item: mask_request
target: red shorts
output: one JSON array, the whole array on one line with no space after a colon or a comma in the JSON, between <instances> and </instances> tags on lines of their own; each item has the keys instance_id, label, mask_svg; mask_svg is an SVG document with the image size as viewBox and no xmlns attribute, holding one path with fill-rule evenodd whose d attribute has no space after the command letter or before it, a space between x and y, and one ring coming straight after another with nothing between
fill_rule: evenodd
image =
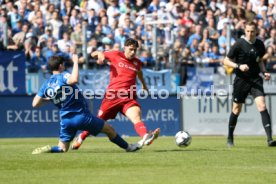
<instances>
[{"instance_id":1,"label":"red shorts","mask_svg":"<svg viewBox=\"0 0 276 184\"><path fill-rule=\"evenodd\" d=\"M136 106L140 107L139 103L134 99L126 98L124 99L120 98L110 99L104 98L102 102L101 106L98 112L98 117L106 121L110 119L114 119L116 116L118 112L120 112L125 115L125 114L129 107Z\"/></svg>"}]
</instances>

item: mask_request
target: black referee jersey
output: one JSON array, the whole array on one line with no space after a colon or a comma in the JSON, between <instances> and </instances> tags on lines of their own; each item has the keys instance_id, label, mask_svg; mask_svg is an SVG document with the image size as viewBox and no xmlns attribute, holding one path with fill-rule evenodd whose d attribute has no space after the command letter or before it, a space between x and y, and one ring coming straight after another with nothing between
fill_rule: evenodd
<instances>
[{"instance_id":1,"label":"black referee jersey","mask_svg":"<svg viewBox=\"0 0 276 184\"><path fill-rule=\"evenodd\" d=\"M265 47L262 41L258 39L253 43L248 42L243 36L242 38L238 39L235 44L231 47L229 52L227 55L228 58L232 59L235 63L240 64L247 64L249 68L249 70L245 72L243 72L238 69L234 70L236 75L241 78L255 78L259 76L260 71L259 62L261 61L260 59L264 56L265 52L266 52Z\"/></svg>"}]
</instances>

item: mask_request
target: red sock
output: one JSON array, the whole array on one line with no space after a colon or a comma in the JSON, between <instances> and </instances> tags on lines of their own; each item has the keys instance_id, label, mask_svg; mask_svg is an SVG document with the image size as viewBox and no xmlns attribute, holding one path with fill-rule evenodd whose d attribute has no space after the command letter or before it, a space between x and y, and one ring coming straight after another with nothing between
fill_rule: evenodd
<instances>
[{"instance_id":1,"label":"red sock","mask_svg":"<svg viewBox=\"0 0 276 184\"><path fill-rule=\"evenodd\" d=\"M87 137L91 134L87 131L83 131L80 136L82 140L85 140L86 138Z\"/></svg>"},{"instance_id":2,"label":"red sock","mask_svg":"<svg viewBox=\"0 0 276 184\"><path fill-rule=\"evenodd\" d=\"M139 122L134 125L136 131L139 136L143 138L143 137L147 132L147 130L143 122Z\"/></svg>"}]
</instances>

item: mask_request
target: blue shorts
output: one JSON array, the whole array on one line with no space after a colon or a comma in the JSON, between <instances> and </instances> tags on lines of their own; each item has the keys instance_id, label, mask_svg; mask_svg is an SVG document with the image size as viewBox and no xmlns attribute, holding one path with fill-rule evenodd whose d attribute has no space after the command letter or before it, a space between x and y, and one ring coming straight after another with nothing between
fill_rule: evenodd
<instances>
[{"instance_id":1,"label":"blue shorts","mask_svg":"<svg viewBox=\"0 0 276 184\"><path fill-rule=\"evenodd\" d=\"M89 113L71 113L66 115L66 117L62 117L61 119L62 119L60 123L60 141L65 142L69 142L73 140L78 130L85 130L89 132L91 134L95 136L101 132L103 128L104 124L104 120L101 119Z\"/></svg>"}]
</instances>

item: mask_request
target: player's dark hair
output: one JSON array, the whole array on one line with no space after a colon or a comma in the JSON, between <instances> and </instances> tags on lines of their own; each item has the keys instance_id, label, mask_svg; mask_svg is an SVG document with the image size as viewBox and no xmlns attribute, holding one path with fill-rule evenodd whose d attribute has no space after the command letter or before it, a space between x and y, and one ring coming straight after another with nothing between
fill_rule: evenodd
<instances>
[{"instance_id":1,"label":"player's dark hair","mask_svg":"<svg viewBox=\"0 0 276 184\"><path fill-rule=\"evenodd\" d=\"M59 70L59 65L62 64L63 64L63 60L62 57L58 56L53 56L49 58L48 62L48 66L50 70L51 71L55 71Z\"/></svg>"},{"instance_id":2,"label":"player's dark hair","mask_svg":"<svg viewBox=\"0 0 276 184\"><path fill-rule=\"evenodd\" d=\"M254 26L256 30L257 28L257 24L255 22L251 21L250 22L246 22L245 25L246 26Z\"/></svg>"},{"instance_id":3,"label":"player's dark hair","mask_svg":"<svg viewBox=\"0 0 276 184\"><path fill-rule=\"evenodd\" d=\"M130 38L129 38L125 41L124 46L128 46L132 45L136 47L139 47L139 44L137 40Z\"/></svg>"}]
</instances>

